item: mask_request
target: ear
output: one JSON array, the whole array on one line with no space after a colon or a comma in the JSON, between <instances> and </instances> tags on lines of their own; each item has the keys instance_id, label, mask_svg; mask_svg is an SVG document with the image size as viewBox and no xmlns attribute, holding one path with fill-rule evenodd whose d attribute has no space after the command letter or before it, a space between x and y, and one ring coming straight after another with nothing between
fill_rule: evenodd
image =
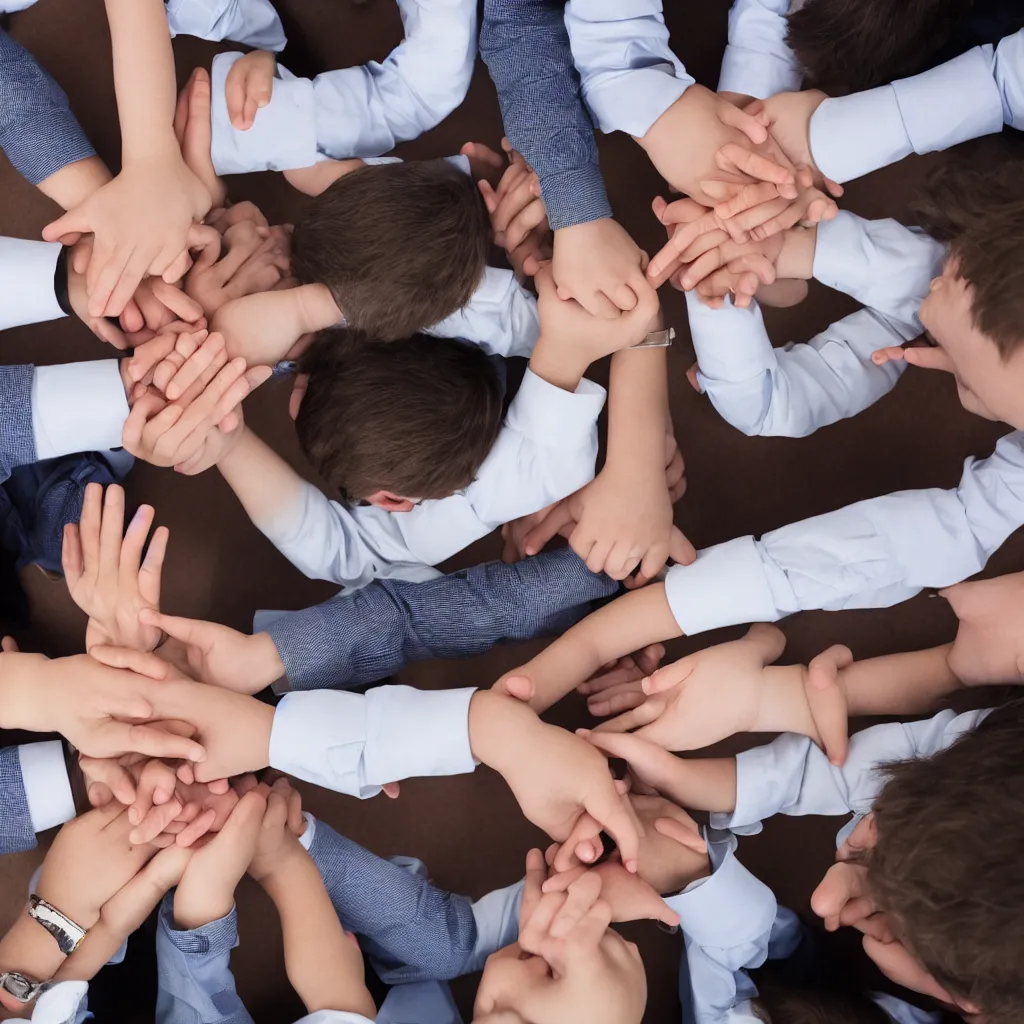
<instances>
[{"instance_id":1,"label":"ear","mask_svg":"<svg viewBox=\"0 0 1024 1024\"><path fill-rule=\"evenodd\" d=\"M390 512L409 512L415 507L414 501L384 490L380 490L364 498L368 504L378 507Z\"/></svg>"}]
</instances>

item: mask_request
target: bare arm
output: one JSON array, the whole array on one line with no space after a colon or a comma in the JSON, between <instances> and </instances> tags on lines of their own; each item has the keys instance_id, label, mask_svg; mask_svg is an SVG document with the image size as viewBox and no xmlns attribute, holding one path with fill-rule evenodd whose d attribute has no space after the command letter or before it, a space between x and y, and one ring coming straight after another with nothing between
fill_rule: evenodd
<instances>
[{"instance_id":1,"label":"bare arm","mask_svg":"<svg viewBox=\"0 0 1024 1024\"><path fill-rule=\"evenodd\" d=\"M962 685L950 668L947 659L952 644L923 650L884 656L855 662L842 672L841 680L846 690L850 716L923 714L932 711L941 698L959 689Z\"/></svg>"},{"instance_id":2,"label":"bare arm","mask_svg":"<svg viewBox=\"0 0 1024 1024\"><path fill-rule=\"evenodd\" d=\"M289 980L310 1013L331 1010L359 1013L371 1019L376 1018L376 1008L362 980L353 977L353 971L339 970L341 964L362 970L362 959L353 940L345 934L316 865L308 854L290 857L261 882L277 908L281 920L286 967Z\"/></svg>"},{"instance_id":3,"label":"bare arm","mask_svg":"<svg viewBox=\"0 0 1024 1024\"><path fill-rule=\"evenodd\" d=\"M520 668L508 675L529 677L536 691L530 705L540 714L596 672L600 667L647 645L682 635L666 599L664 585L659 583L626 594L587 617Z\"/></svg>"},{"instance_id":4,"label":"bare arm","mask_svg":"<svg viewBox=\"0 0 1024 1024\"><path fill-rule=\"evenodd\" d=\"M40 181L38 185L39 190L65 210L71 209L78 205L112 179L110 171L98 156L91 156L67 165Z\"/></svg>"}]
</instances>

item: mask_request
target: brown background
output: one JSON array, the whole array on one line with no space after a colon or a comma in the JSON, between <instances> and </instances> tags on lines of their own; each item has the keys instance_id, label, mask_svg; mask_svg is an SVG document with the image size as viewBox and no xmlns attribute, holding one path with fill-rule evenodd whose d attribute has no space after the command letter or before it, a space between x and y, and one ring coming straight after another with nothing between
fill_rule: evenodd
<instances>
[{"instance_id":1,"label":"brown background","mask_svg":"<svg viewBox=\"0 0 1024 1024\"><path fill-rule=\"evenodd\" d=\"M985 456L1004 429L962 412L950 377L911 370L893 394L862 415L803 440L747 439L723 423L683 377L692 359L682 297L666 288L663 295L668 320L681 335L670 353L672 408L690 488L677 510L677 522L698 547L772 528L894 489L955 485L965 456ZM331 586L303 579L253 527L216 471L192 479L140 464L128 480L129 502L151 502L172 536L163 607L171 613L215 619L246 631L256 608L301 608L330 596ZM383 855L409 854L424 858L439 885L476 897L520 878L525 851L540 840L497 777L483 769L472 776L408 782L399 801L360 802L304 785L306 806L341 831ZM42 0L35 8L13 17L11 31L60 82L96 150L116 168L119 149L109 41L101 0ZM402 35L397 10L388 0L278 0L295 52L292 69L304 74L383 58ZM933 645L951 638L955 620L945 603L922 596L893 610L798 615L783 625L790 642L783 660L804 661L834 642L847 643L858 657ZM775 819L759 837L742 840L741 857L786 903L808 916L808 896L833 856L836 821L824 819ZM277 918L266 899L246 879L239 891L241 946L232 960L240 991L259 1024L293 1020L302 1013L284 975ZM600 139L602 165L616 214L648 252L660 246L661 232L649 209L663 183L627 136ZM725 40L728 0L666 4L674 48L699 81L714 88ZM485 68L480 64L464 106L436 129L398 152L411 158L452 154L468 139L497 145L501 135L500 113ZM84 621L62 587L31 570L25 578L32 599L34 628L22 645L56 655L81 651ZM110 356L79 323L68 320L5 332L4 361L53 363ZM624 929L642 947L651 991L646 1021L677 1020L676 971L682 940L644 924ZM458 663L428 662L403 671L400 681L427 688L488 684L541 646L529 643ZM870 217L900 216L911 191L931 162L914 158L849 186L843 206ZM4 161L0 166L0 232L34 238L57 211ZM812 282L809 301L792 310L766 312L774 341L805 340L854 307L850 300ZM289 458L301 465L286 412L287 385L271 384L247 401L247 421ZM274 175L254 175L229 181L231 197L253 199L274 223L294 219L304 199ZM0 923L11 920L40 856L39 851L3 859ZM175 42L179 82L219 48L183 37ZM571 726L587 723L585 705L573 696L552 711L551 720ZM449 568L498 557L498 542L490 537L462 553ZM1017 537L993 560L992 571L1011 571L1024 565L1024 551ZM668 646L672 658L738 633L724 631ZM455 986L469 1020L475 978Z\"/></svg>"}]
</instances>

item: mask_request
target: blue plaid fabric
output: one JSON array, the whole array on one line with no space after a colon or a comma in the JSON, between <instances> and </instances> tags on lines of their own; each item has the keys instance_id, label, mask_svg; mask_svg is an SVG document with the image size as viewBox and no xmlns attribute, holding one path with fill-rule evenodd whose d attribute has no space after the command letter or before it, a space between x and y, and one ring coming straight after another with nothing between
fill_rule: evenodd
<instances>
[{"instance_id":1,"label":"blue plaid fabric","mask_svg":"<svg viewBox=\"0 0 1024 1024\"><path fill-rule=\"evenodd\" d=\"M237 993L230 967L230 953L238 945L237 912L235 908L225 917L193 930L183 931L175 929L173 913L174 889L164 897L159 911L157 933L158 988L156 1018L157 1024L252 1024L252 1019Z\"/></svg>"},{"instance_id":2,"label":"blue plaid fabric","mask_svg":"<svg viewBox=\"0 0 1024 1024\"><path fill-rule=\"evenodd\" d=\"M17 746L0 749L0 854L15 853L34 848L36 844L36 836L28 806Z\"/></svg>"},{"instance_id":3,"label":"blue plaid fabric","mask_svg":"<svg viewBox=\"0 0 1024 1024\"><path fill-rule=\"evenodd\" d=\"M382 679L411 662L424 659L469 657L485 652L500 641L526 639L565 631L589 610L589 602L617 593L619 584L604 575L593 574L571 549L565 548L511 564L492 562L427 581L377 580L360 590L344 593L311 608L282 615L267 628L285 665L288 684L293 690L352 687Z\"/></svg>"},{"instance_id":4,"label":"blue plaid fabric","mask_svg":"<svg viewBox=\"0 0 1024 1024\"><path fill-rule=\"evenodd\" d=\"M582 101L579 77L574 64L564 18L564 0L485 0L479 46L497 90L507 136L538 174L551 228L558 229L611 216L611 209L600 172L593 125Z\"/></svg>"},{"instance_id":5,"label":"blue plaid fabric","mask_svg":"<svg viewBox=\"0 0 1024 1024\"><path fill-rule=\"evenodd\" d=\"M361 946L374 960L380 976L387 984L455 978L463 972L477 942L477 930L470 901L465 897L444 892L419 875L376 855L334 831L325 823L317 819L310 854L317 865L343 927L361 938Z\"/></svg>"},{"instance_id":6,"label":"blue plaid fabric","mask_svg":"<svg viewBox=\"0 0 1024 1024\"><path fill-rule=\"evenodd\" d=\"M69 107L67 96L56 82L42 69L33 56L5 32L0 29L0 147L17 170L34 185L71 163L96 154Z\"/></svg>"}]
</instances>

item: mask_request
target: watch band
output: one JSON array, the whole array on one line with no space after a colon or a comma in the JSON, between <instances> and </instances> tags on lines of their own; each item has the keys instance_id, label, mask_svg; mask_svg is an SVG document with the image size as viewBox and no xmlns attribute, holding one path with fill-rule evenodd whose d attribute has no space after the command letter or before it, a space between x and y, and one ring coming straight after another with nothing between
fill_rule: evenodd
<instances>
[{"instance_id":1,"label":"watch band","mask_svg":"<svg viewBox=\"0 0 1024 1024\"><path fill-rule=\"evenodd\" d=\"M29 901L28 916L34 920L53 936L61 952L67 957L75 951L86 936L87 932L56 908L35 894L31 894Z\"/></svg>"},{"instance_id":2,"label":"watch band","mask_svg":"<svg viewBox=\"0 0 1024 1024\"><path fill-rule=\"evenodd\" d=\"M669 327L662 330L655 331L648 333L644 339L633 347L634 349L649 348L665 348L670 347L673 343L676 333L674 327Z\"/></svg>"},{"instance_id":3,"label":"watch band","mask_svg":"<svg viewBox=\"0 0 1024 1024\"><path fill-rule=\"evenodd\" d=\"M0 973L0 989L18 1003L25 1004L32 1002L41 994L53 986L54 982L35 982L19 972L12 971Z\"/></svg>"}]
</instances>

